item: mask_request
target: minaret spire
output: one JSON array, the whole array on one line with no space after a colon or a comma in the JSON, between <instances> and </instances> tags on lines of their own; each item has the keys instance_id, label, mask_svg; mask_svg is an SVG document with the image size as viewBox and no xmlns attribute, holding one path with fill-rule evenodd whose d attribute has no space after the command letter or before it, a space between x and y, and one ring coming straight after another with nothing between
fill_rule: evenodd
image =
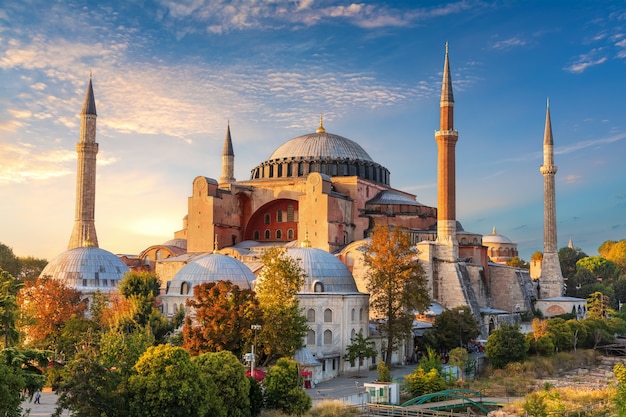
<instances>
[{"instance_id":1,"label":"minaret spire","mask_svg":"<svg viewBox=\"0 0 626 417\"><path fill-rule=\"evenodd\" d=\"M546 110L546 116L543 145L543 164L539 169L544 178L544 249L540 282L541 293L540 298L562 297L564 284L558 256L557 242L556 219L555 176L558 169L554 164L553 138L552 131L549 102L548 100Z\"/></svg>"},{"instance_id":2,"label":"minaret spire","mask_svg":"<svg viewBox=\"0 0 626 417\"><path fill-rule=\"evenodd\" d=\"M96 143L96 107L93 89L91 74L80 116L81 120L80 127L80 138L75 147L78 155L77 170L75 221L73 231L68 245L68 249L88 246L99 247L95 227L95 204L96 182L96 158L98 151L98 143Z\"/></svg>"},{"instance_id":3,"label":"minaret spire","mask_svg":"<svg viewBox=\"0 0 626 417\"><path fill-rule=\"evenodd\" d=\"M219 184L227 184L235 182L236 180L234 176L234 154L232 142L230 128L230 124L228 120L226 135L224 142L223 150L222 155L222 174L219 180Z\"/></svg>"},{"instance_id":4,"label":"minaret spire","mask_svg":"<svg viewBox=\"0 0 626 417\"><path fill-rule=\"evenodd\" d=\"M448 255L452 260L456 260L458 253L458 244L456 240L456 211L455 170L455 147L458 140L458 133L454 128L454 100L450 70L448 45L446 42L446 51L444 65L440 103L440 130L435 132L435 137L438 147L438 214L437 225L438 241L452 247L452 252Z\"/></svg>"}]
</instances>

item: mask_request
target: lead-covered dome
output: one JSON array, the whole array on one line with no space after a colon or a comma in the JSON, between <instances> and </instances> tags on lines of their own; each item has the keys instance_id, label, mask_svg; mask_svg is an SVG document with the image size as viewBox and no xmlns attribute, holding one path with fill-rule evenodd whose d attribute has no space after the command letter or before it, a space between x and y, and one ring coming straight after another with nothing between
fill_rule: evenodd
<instances>
[{"instance_id":1,"label":"lead-covered dome","mask_svg":"<svg viewBox=\"0 0 626 417\"><path fill-rule=\"evenodd\" d=\"M252 170L251 179L270 179L279 178L305 177L312 172L318 172L332 177L343 176L356 176L376 182L389 185L389 171L378 163L374 162L367 152L356 142L338 135L326 132L320 120L320 125L315 133L306 134L289 140L281 145L270 155L269 159L263 162Z\"/></svg>"},{"instance_id":2,"label":"lead-covered dome","mask_svg":"<svg viewBox=\"0 0 626 417\"><path fill-rule=\"evenodd\" d=\"M229 256L215 253L211 253L197 258L183 267L178 272L168 284L166 292L167 295L193 295L193 287L205 283L221 281L229 281L237 286L241 289L250 289L252 283L256 278L250 269L244 264L238 260Z\"/></svg>"},{"instance_id":3,"label":"lead-covered dome","mask_svg":"<svg viewBox=\"0 0 626 417\"><path fill-rule=\"evenodd\" d=\"M291 248L287 249L286 254L293 259L297 260L306 275L305 281L301 290L302 293L318 292L329 292L356 293L358 290L354 278L346 266L337 258L328 252L320 249L308 247L301 248Z\"/></svg>"},{"instance_id":4,"label":"lead-covered dome","mask_svg":"<svg viewBox=\"0 0 626 417\"><path fill-rule=\"evenodd\" d=\"M129 270L126 264L113 254L97 247L79 247L65 251L48 263L39 276L47 276L60 281L67 286L85 293L93 292L97 290L104 291L110 291L116 288L119 282Z\"/></svg>"}]
</instances>

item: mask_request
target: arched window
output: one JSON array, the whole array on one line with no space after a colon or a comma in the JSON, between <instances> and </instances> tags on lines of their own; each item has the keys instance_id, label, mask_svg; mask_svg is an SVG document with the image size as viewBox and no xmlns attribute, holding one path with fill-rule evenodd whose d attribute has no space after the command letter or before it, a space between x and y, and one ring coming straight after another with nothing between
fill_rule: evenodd
<instances>
[{"instance_id":1,"label":"arched window","mask_svg":"<svg viewBox=\"0 0 626 417\"><path fill-rule=\"evenodd\" d=\"M260 238L260 234L258 230L255 230L254 233L254 240L259 240Z\"/></svg>"},{"instance_id":2,"label":"arched window","mask_svg":"<svg viewBox=\"0 0 626 417\"><path fill-rule=\"evenodd\" d=\"M360 308L359 313L359 321L363 321L363 308Z\"/></svg>"},{"instance_id":3,"label":"arched window","mask_svg":"<svg viewBox=\"0 0 626 417\"><path fill-rule=\"evenodd\" d=\"M178 312L178 308L176 303L174 303L173 306L173 312L176 313Z\"/></svg>"},{"instance_id":4,"label":"arched window","mask_svg":"<svg viewBox=\"0 0 626 417\"><path fill-rule=\"evenodd\" d=\"M295 218L294 211L294 205L291 204L287 206L287 221L289 222L293 222Z\"/></svg>"},{"instance_id":5,"label":"arched window","mask_svg":"<svg viewBox=\"0 0 626 417\"><path fill-rule=\"evenodd\" d=\"M307 321L310 322L315 322L315 315L316 317L315 310L313 309L309 309L307 312Z\"/></svg>"},{"instance_id":6,"label":"arched window","mask_svg":"<svg viewBox=\"0 0 626 417\"><path fill-rule=\"evenodd\" d=\"M270 239L271 236L270 231L269 229L266 229L264 233L265 239Z\"/></svg>"},{"instance_id":7,"label":"arched window","mask_svg":"<svg viewBox=\"0 0 626 417\"><path fill-rule=\"evenodd\" d=\"M318 281L314 283L314 292L324 292L324 287L323 283L322 283Z\"/></svg>"},{"instance_id":8,"label":"arched window","mask_svg":"<svg viewBox=\"0 0 626 417\"><path fill-rule=\"evenodd\" d=\"M324 338L323 342L325 345L329 345L332 344L332 331L330 330L325 330L324 333L323 340Z\"/></svg>"},{"instance_id":9,"label":"arched window","mask_svg":"<svg viewBox=\"0 0 626 417\"><path fill-rule=\"evenodd\" d=\"M356 310L353 308L351 311L351 321L355 321L356 314Z\"/></svg>"},{"instance_id":10,"label":"arched window","mask_svg":"<svg viewBox=\"0 0 626 417\"><path fill-rule=\"evenodd\" d=\"M331 309L325 309L324 312L324 322L328 323L333 321L332 316L333 316L332 311Z\"/></svg>"},{"instance_id":11,"label":"arched window","mask_svg":"<svg viewBox=\"0 0 626 417\"><path fill-rule=\"evenodd\" d=\"M354 339L355 335L356 337L356 333L355 329L352 329L351 332L351 339Z\"/></svg>"},{"instance_id":12,"label":"arched window","mask_svg":"<svg viewBox=\"0 0 626 417\"><path fill-rule=\"evenodd\" d=\"M180 290L181 295L188 295L189 293L190 288L189 283L185 281L181 285L181 292Z\"/></svg>"},{"instance_id":13,"label":"arched window","mask_svg":"<svg viewBox=\"0 0 626 417\"><path fill-rule=\"evenodd\" d=\"M276 214L277 220L278 224L279 223L283 222L283 211L279 209L278 211L277 209L277 216Z\"/></svg>"},{"instance_id":14,"label":"arched window","mask_svg":"<svg viewBox=\"0 0 626 417\"><path fill-rule=\"evenodd\" d=\"M315 335L315 331L311 330L310 329L307 333L307 345L314 345L316 344Z\"/></svg>"},{"instance_id":15,"label":"arched window","mask_svg":"<svg viewBox=\"0 0 626 417\"><path fill-rule=\"evenodd\" d=\"M280 230L276 230L276 238L277 240L281 240L282 238L282 231Z\"/></svg>"},{"instance_id":16,"label":"arched window","mask_svg":"<svg viewBox=\"0 0 626 417\"><path fill-rule=\"evenodd\" d=\"M293 229L288 229L288 238L289 240L293 240L294 236L294 232Z\"/></svg>"},{"instance_id":17,"label":"arched window","mask_svg":"<svg viewBox=\"0 0 626 417\"><path fill-rule=\"evenodd\" d=\"M271 220L271 217L269 213L266 213L264 216L264 223L266 224L270 224Z\"/></svg>"}]
</instances>

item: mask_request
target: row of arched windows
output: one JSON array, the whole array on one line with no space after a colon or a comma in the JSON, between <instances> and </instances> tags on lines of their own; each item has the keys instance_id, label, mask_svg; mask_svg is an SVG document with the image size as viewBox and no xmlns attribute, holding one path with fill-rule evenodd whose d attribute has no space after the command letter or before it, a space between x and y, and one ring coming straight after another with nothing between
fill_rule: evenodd
<instances>
[{"instance_id":1,"label":"row of arched windows","mask_svg":"<svg viewBox=\"0 0 626 417\"><path fill-rule=\"evenodd\" d=\"M316 310L312 308L307 310L307 322L312 323L316 321ZM333 321L333 311L328 308L324 310L324 322L329 323ZM363 316L364 312L363 308L360 308L358 314L358 320L363 322ZM351 311L351 321L356 321L356 310L354 307Z\"/></svg>"},{"instance_id":2,"label":"row of arched windows","mask_svg":"<svg viewBox=\"0 0 626 417\"><path fill-rule=\"evenodd\" d=\"M283 233L281 229L275 231L275 239L279 240L283 239ZM292 229L288 229L287 232L287 239L289 240L293 240L294 238L294 230ZM271 236L271 232L268 228L264 232L264 239L268 240L272 238ZM255 230L253 235L254 240L260 240L260 232L257 230Z\"/></svg>"}]
</instances>

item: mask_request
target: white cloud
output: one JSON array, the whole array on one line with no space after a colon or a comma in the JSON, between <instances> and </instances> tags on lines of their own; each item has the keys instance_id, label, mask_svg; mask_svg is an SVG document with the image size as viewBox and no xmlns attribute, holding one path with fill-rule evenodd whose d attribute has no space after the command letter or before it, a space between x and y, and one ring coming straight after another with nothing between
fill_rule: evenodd
<instances>
[{"instance_id":1,"label":"white cloud","mask_svg":"<svg viewBox=\"0 0 626 417\"><path fill-rule=\"evenodd\" d=\"M526 45L527 43L526 41L518 37L514 37L507 39L494 43L492 47L495 49L509 49Z\"/></svg>"},{"instance_id":2,"label":"white cloud","mask_svg":"<svg viewBox=\"0 0 626 417\"><path fill-rule=\"evenodd\" d=\"M607 60L606 56L602 56L604 52L603 48L597 48L592 50L588 53L579 55L575 60L575 62L564 69L569 72L576 73L581 73L590 67L602 64L606 62Z\"/></svg>"}]
</instances>

